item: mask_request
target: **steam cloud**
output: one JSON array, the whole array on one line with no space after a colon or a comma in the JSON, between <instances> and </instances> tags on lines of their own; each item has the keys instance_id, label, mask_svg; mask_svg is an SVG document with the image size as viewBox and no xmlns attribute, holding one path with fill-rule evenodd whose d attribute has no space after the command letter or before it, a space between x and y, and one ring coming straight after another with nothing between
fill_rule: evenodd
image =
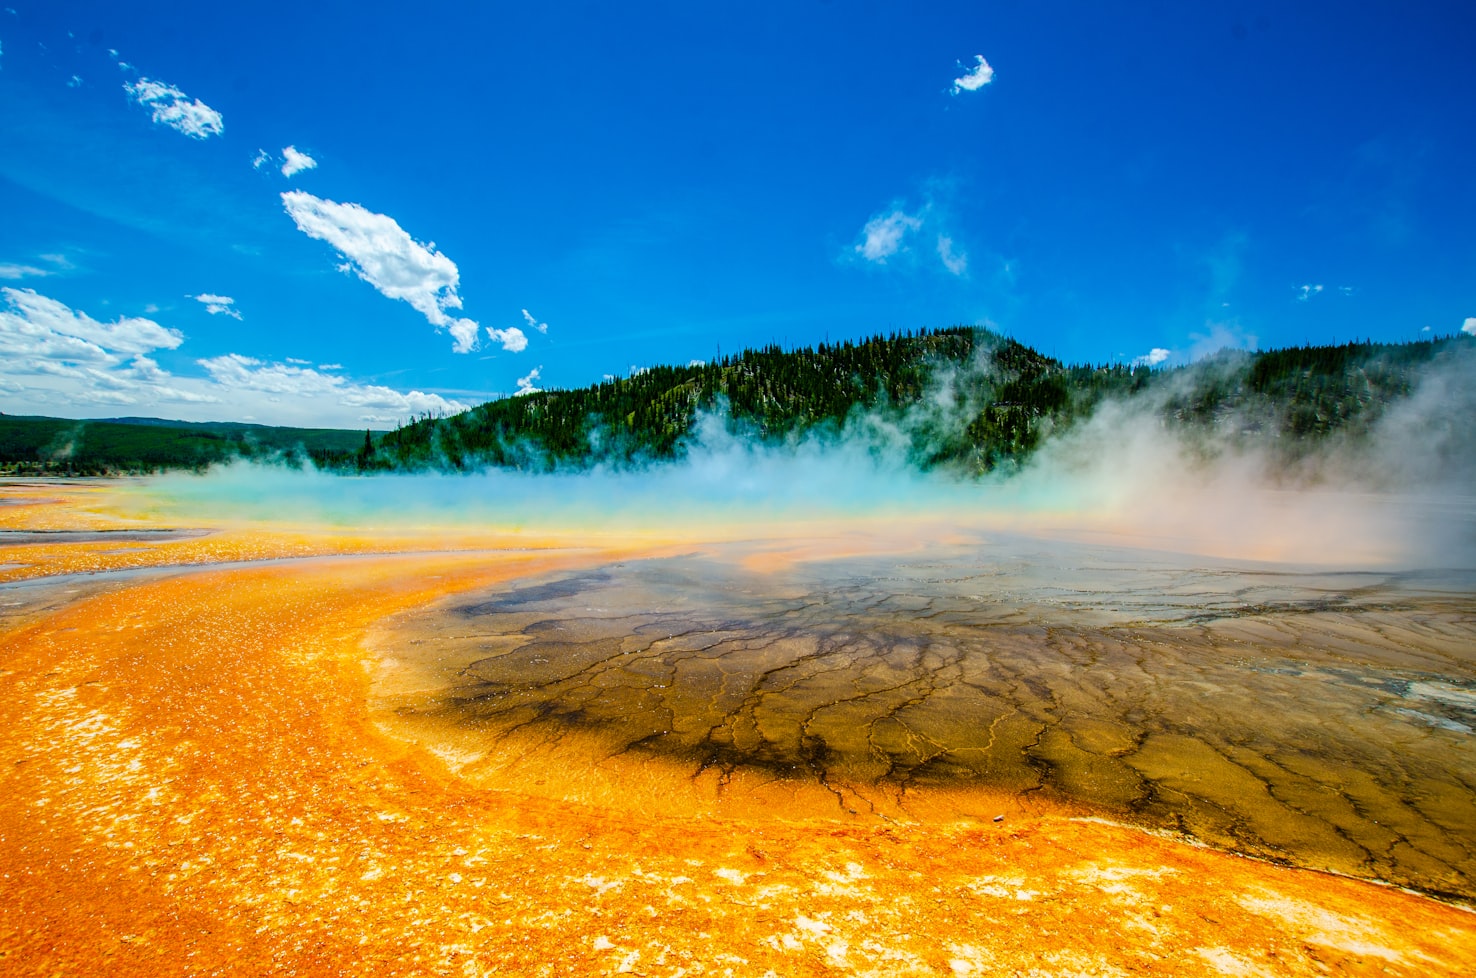
<instances>
[{"instance_id":1,"label":"steam cloud","mask_svg":"<svg viewBox=\"0 0 1476 978\"><path fill-rule=\"evenodd\" d=\"M301 512L328 526L389 529L409 525L483 531L634 533L692 540L809 536L889 535L915 546L931 540L1023 533L1108 545L1307 565L1358 567L1466 567L1476 551L1476 446L1467 421L1476 407L1476 354L1466 350L1388 412L1364 442L1328 441L1322 450L1291 467L1269 444L1236 438L1234 420L1215 432L1188 433L1164 426L1159 397L1105 402L1092 417L1047 441L1021 469L976 480L921 472L908 460L906 447L918 431L935 430L956 400L946 376L939 391L900 419L857 415L839 435L802 437L783 445L762 444L734 434L719 416L704 417L685 460L633 470L596 469L546 474L493 470L470 475L382 475L358 478L239 464L203 477L170 474L142 487L151 507L272 519L282 512Z\"/></svg>"}]
</instances>

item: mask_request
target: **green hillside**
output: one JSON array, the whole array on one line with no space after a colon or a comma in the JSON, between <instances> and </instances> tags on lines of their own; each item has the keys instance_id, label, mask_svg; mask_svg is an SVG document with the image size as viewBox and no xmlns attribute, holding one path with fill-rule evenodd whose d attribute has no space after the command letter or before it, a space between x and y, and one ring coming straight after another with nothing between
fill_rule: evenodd
<instances>
[{"instance_id":1,"label":"green hillside","mask_svg":"<svg viewBox=\"0 0 1476 978\"><path fill-rule=\"evenodd\" d=\"M903 438L912 463L976 473L1021 463L1047 437L1089 416L1104 398L1126 398L1159 415L1165 425L1263 441L1289 458L1307 453L1333 432L1355 439L1364 435L1392 404L1409 395L1429 368L1461 357L1470 366L1476 338L1461 336L1404 344L1355 343L1260 352L1226 351L1191 366L1158 370L1123 365L1069 366L1012 340L974 327L954 327L788 351L770 347L696 366L661 367L578 390L542 392L490 402L451 418L423 418L383 436L371 465L375 467L465 469L488 465L540 470L600 463L617 465L682 457L701 412L721 412L732 430L770 442L851 428L889 426Z\"/></svg>"},{"instance_id":2,"label":"green hillside","mask_svg":"<svg viewBox=\"0 0 1476 978\"><path fill-rule=\"evenodd\" d=\"M330 429L291 428L227 422L196 423L140 418L73 420L0 414L0 471L12 474L96 475L144 473L178 469L199 470L237 458L306 461L333 467L352 465L365 444L365 432Z\"/></svg>"},{"instance_id":3,"label":"green hillside","mask_svg":"<svg viewBox=\"0 0 1476 978\"><path fill-rule=\"evenodd\" d=\"M1019 465L1048 437L1088 418L1106 398L1126 401L1178 431L1213 433L1217 444L1254 440L1291 463L1335 438L1354 443L1442 364L1461 370L1467 389L1476 385L1476 337L1462 335L1403 344L1356 343L1255 352L1224 351L1190 366L1159 370L1125 365L1067 365L1012 340L975 327L952 327L786 351L773 346L687 367L661 366L585 388L540 392L492 401L451 417L419 419L374 438L366 432L130 418L84 421L0 415L0 472L87 475L203 468L236 458L282 461L344 472L478 469L487 466L543 471L600 464L622 466L681 458L690 448L700 416L711 415L736 434L773 444L808 436L859 436L899 443L914 466L973 474Z\"/></svg>"}]
</instances>

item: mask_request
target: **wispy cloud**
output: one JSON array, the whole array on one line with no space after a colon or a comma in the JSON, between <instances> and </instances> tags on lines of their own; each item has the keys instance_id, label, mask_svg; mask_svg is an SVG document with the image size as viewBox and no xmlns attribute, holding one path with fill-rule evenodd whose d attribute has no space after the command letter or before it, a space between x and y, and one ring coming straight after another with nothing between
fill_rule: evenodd
<instances>
[{"instance_id":1,"label":"wispy cloud","mask_svg":"<svg viewBox=\"0 0 1476 978\"><path fill-rule=\"evenodd\" d=\"M72 88L78 88L83 84L83 80L80 76L73 74L67 82L67 87Z\"/></svg>"},{"instance_id":2,"label":"wispy cloud","mask_svg":"<svg viewBox=\"0 0 1476 978\"><path fill-rule=\"evenodd\" d=\"M512 396L519 396L541 392L541 389L534 385L541 373L541 365L531 370L529 374L517 380L517 389Z\"/></svg>"},{"instance_id":3,"label":"wispy cloud","mask_svg":"<svg viewBox=\"0 0 1476 978\"><path fill-rule=\"evenodd\" d=\"M1324 286L1321 284L1303 284L1297 288L1297 300L1303 302L1308 301L1311 297L1324 291Z\"/></svg>"},{"instance_id":4,"label":"wispy cloud","mask_svg":"<svg viewBox=\"0 0 1476 978\"><path fill-rule=\"evenodd\" d=\"M452 260L435 250L434 243L422 244L414 240L392 217L370 211L356 203L336 203L298 190L280 194L286 210L303 233L332 245L346 261L339 269L353 272L387 297L407 302L436 327L448 330L454 339L453 351L463 354L477 348L479 326L475 321L448 315L447 310L463 308L458 292L459 270Z\"/></svg>"},{"instance_id":5,"label":"wispy cloud","mask_svg":"<svg viewBox=\"0 0 1476 978\"><path fill-rule=\"evenodd\" d=\"M1154 347L1147 354L1134 358L1130 364L1134 367L1153 367L1165 362L1171 355L1171 351L1167 349Z\"/></svg>"},{"instance_id":6,"label":"wispy cloud","mask_svg":"<svg viewBox=\"0 0 1476 978\"><path fill-rule=\"evenodd\" d=\"M1208 321L1205 326L1205 332L1190 334L1193 342L1189 352L1189 360L1194 361L1224 349L1235 349L1256 350L1258 338L1242 328L1238 321Z\"/></svg>"},{"instance_id":7,"label":"wispy cloud","mask_svg":"<svg viewBox=\"0 0 1476 978\"><path fill-rule=\"evenodd\" d=\"M953 239L947 235L940 234L937 238L937 252L946 269L955 276L963 276L967 270L967 255L960 251L955 251Z\"/></svg>"},{"instance_id":8,"label":"wispy cloud","mask_svg":"<svg viewBox=\"0 0 1476 978\"><path fill-rule=\"evenodd\" d=\"M895 208L890 213L875 215L863 227L860 240L854 247L854 252L867 261L884 265L888 258L897 254L903 247L904 237L922 228L922 219Z\"/></svg>"},{"instance_id":9,"label":"wispy cloud","mask_svg":"<svg viewBox=\"0 0 1476 978\"><path fill-rule=\"evenodd\" d=\"M405 394L384 386L354 384L342 377L328 374L306 367L264 361L234 353L197 361L207 372L216 385L226 392L251 392L307 401L332 400L358 411L358 420L373 422L393 421L415 414L453 414L466 410L468 405L439 395L413 390Z\"/></svg>"},{"instance_id":10,"label":"wispy cloud","mask_svg":"<svg viewBox=\"0 0 1476 978\"><path fill-rule=\"evenodd\" d=\"M548 330L548 324L545 322L540 322L530 313L528 309L524 308L521 312L529 327L537 331L542 334L546 334Z\"/></svg>"},{"instance_id":11,"label":"wispy cloud","mask_svg":"<svg viewBox=\"0 0 1476 978\"><path fill-rule=\"evenodd\" d=\"M515 353L520 352L526 348L528 344L526 336L520 328L514 326L504 329L487 328L486 332L493 341L501 344L504 350Z\"/></svg>"},{"instance_id":12,"label":"wispy cloud","mask_svg":"<svg viewBox=\"0 0 1476 978\"><path fill-rule=\"evenodd\" d=\"M192 100L181 90L165 83L140 77L136 82L125 83L124 88L131 99L141 106L150 110L154 123L166 125L192 138L202 139L223 134L223 119L220 113L196 99Z\"/></svg>"},{"instance_id":13,"label":"wispy cloud","mask_svg":"<svg viewBox=\"0 0 1476 978\"><path fill-rule=\"evenodd\" d=\"M272 160L271 155L264 150L259 148L256 153L252 161L252 165L253 169L259 170L265 165Z\"/></svg>"},{"instance_id":14,"label":"wispy cloud","mask_svg":"<svg viewBox=\"0 0 1476 978\"><path fill-rule=\"evenodd\" d=\"M922 206L914 210L901 200L894 200L888 208L873 215L862 228L848 255L853 261L857 258L876 265L900 264L904 267L916 267L921 263L931 263L922 257L930 250L935 254L943 269L955 277L963 277L968 271L968 255L958 246L957 239L948 226L946 207L938 202L934 195L939 185L932 185L926 193ZM932 236L933 248L916 244L919 239L926 240L927 236Z\"/></svg>"},{"instance_id":15,"label":"wispy cloud","mask_svg":"<svg viewBox=\"0 0 1476 978\"><path fill-rule=\"evenodd\" d=\"M982 55L975 55L975 65L953 80L952 93L957 95L965 91L975 91L991 83L995 72ZM959 69L964 66L959 62Z\"/></svg>"},{"instance_id":16,"label":"wispy cloud","mask_svg":"<svg viewBox=\"0 0 1476 978\"><path fill-rule=\"evenodd\" d=\"M214 315L225 315L242 321L242 315L239 310L234 308L234 299L230 297L207 293L191 296L187 296L205 305L207 313Z\"/></svg>"},{"instance_id":17,"label":"wispy cloud","mask_svg":"<svg viewBox=\"0 0 1476 978\"><path fill-rule=\"evenodd\" d=\"M299 151L293 146L289 145L282 150L284 160L281 171L284 177L290 177L302 171L317 168L317 161L306 154Z\"/></svg>"},{"instance_id":18,"label":"wispy cloud","mask_svg":"<svg viewBox=\"0 0 1476 978\"><path fill-rule=\"evenodd\" d=\"M45 266L17 263L0 263L0 279L13 280L36 277L47 277L71 270L75 267L63 254L43 254L36 256Z\"/></svg>"}]
</instances>

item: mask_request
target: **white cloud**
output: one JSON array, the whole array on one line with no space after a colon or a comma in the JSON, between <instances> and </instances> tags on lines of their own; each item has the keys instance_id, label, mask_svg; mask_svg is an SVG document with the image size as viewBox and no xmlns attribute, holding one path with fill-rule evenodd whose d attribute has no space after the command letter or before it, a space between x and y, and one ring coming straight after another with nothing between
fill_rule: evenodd
<instances>
[{"instance_id":1,"label":"white cloud","mask_svg":"<svg viewBox=\"0 0 1476 978\"><path fill-rule=\"evenodd\" d=\"M285 363L270 363L233 353L197 361L209 374L214 383L227 392L238 394L242 392L270 395L269 399L290 398L307 403L331 402L355 410L357 421L390 422L406 418L414 414L454 414L465 410L470 406L459 401L415 390L404 393L383 386L354 384L344 378Z\"/></svg>"},{"instance_id":2,"label":"white cloud","mask_svg":"<svg viewBox=\"0 0 1476 978\"><path fill-rule=\"evenodd\" d=\"M230 297L207 293L189 297L205 305L208 313L212 315L218 315L222 314L238 320L242 320L242 315L239 310L233 308L234 299Z\"/></svg>"},{"instance_id":3,"label":"white cloud","mask_svg":"<svg viewBox=\"0 0 1476 978\"><path fill-rule=\"evenodd\" d=\"M458 268L449 258L435 250L434 243L423 245L413 239L392 217L370 211L355 203L338 204L298 190L280 194L286 210L303 233L331 244L347 261L346 268L390 298L406 301L436 327L447 329L454 338L454 352L465 353L477 348L478 323L448 315L446 309L461 309Z\"/></svg>"},{"instance_id":4,"label":"white cloud","mask_svg":"<svg viewBox=\"0 0 1476 978\"><path fill-rule=\"evenodd\" d=\"M1135 358L1130 365L1134 367L1152 367L1161 364L1171 356L1171 351L1163 348L1152 348L1149 353Z\"/></svg>"},{"instance_id":5,"label":"white cloud","mask_svg":"<svg viewBox=\"0 0 1476 978\"><path fill-rule=\"evenodd\" d=\"M687 365L689 367L698 367L706 365L706 361L694 358L690 360Z\"/></svg>"},{"instance_id":6,"label":"white cloud","mask_svg":"<svg viewBox=\"0 0 1476 978\"><path fill-rule=\"evenodd\" d=\"M510 327L504 330L489 327L486 331L491 339L502 344L504 350L515 353L524 350L528 344L526 336L519 327Z\"/></svg>"},{"instance_id":7,"label":"white cloud","mask_svg":"<svg viewBox=\"0 0 1476 978\"><path fill-rule=\"evenodd\" d=\"M290 177L301 171L317 168L317 162L311 157L296 150L294 146L289 145L283 149L284 162L281 168L283 176Z\"/></svg>"},{"instance_id":8,"label":"white cloud","mask_svg":"<svg viewBox=\"0 0 1476 978\"><path fill-rule=\"evenodd\" d=\"M954 251L952 238L946 235L939 234L937 240L937 252L947 270L955 276L962 276L967 271L967 257L966 253Z\"/></svg>"},{"instance_id":9,"label":"white cloud","mask_svg":"<svg viewBox=\"0 0 1476 978\"><path fill-rule=\"evenodd\" d=\"M77 404L137 404L141 395L155 401L202 401L209 395L185 390L166 383L170 378L147 353L159 349L175 349L183 340L183 335L146 319L123 317L113 323L100 323L56 300L30 290L0 289L10 309L0 312L0 381L6 389L26 396L28 401L46 403L51 395L68 412L75 412Z\"/></svg>"},{"instance_id":10,"label":"white cloud","mask_svg":"<svg viewBox=\"0 0 1476 978\"><path fill-rule=\"evenodd\" d=\"M1337 291L1346 296L1352 296L1356 290L1354 286L1339 286Z\"/></svg>"},{"instance_id":11,"label":"white cloud","mask_svg":"<svg viewBox=\"0 0 1476 978\"><path fill-rule=\"evenodd\" d=\"M137 104L151 110L153 121L157 124L164 124L190 137L201 140L223 134L223 119L221 114L197 99L192 100L180 90L164 83L141 77L137 82L125 83L124 89Z\"/></svg>"},{"instance_id":12,"label":"white cloud","mask_svg":"<svg viewBox=\"0 0 1476 978\"><path fill-rule=\"evenodd\" d=\"M9 309L0 312L0 389L6 392L8 404L20 404L26 412L74 417L126 406L130 413L193 420L238 420L249 417L270 424L349 427L393 423L420 413L458 413L469 405L422 391L401 392L383 386L362 384L320 372L340 365L325 365L317 371L285 363L268 363L234 353L196 361L207 376L183 377L170 373L148 354L154 350L179 348L184 335L146 319L122 318L106 325L32 290L0 289Z\"/></svg>"},{"instance_id":13,"label":"white cloud","mask_svg":"<svg viewBox=\"0 0 1476 978\"><path fill-rule=\"evenodd\" d=\"M541 389L535 386L536 381L540 375L541 371L541 365L532 370L529 374L517 380L517 389L512 396L519 396L541 392Z\"/></svg>"},{"instance_id":14,"label":"white cloud","mask_svg":"<svg viewBox=\"0 0 1476 978\"><path fill-rule=\"evenodd\" d=\"M902 248L905 235L921 228L922 220L918 217L909 215L899 209L894 209L891 213L872 217L863 228L860 242L855 246L854 251L868 261L879 264L885 264L887 258L896 254Z\"/></svg>"},{"instance_id":15,"label":"white cloud","mask_svg":"<svg viewBox=\"0 0 1476 978\"><path fill-rule=\"evenodd\" d=\"M255 156L252 161L252 165L253 169L259 170L267 163L271 161L272 157L264 150L259 148Z\"/></svg>"},{"instance_id":16,"label":"white cloud","mask_svg":"<svg viewBox=\"0 0 1476 978\"><path fill-rule=\"evenodd\" d=\"M83 84L83 80L80 76L73 74L67 83L67 87L72 88L78 88Z\"/></svg>"},{"instance_id":17,"label":"white cloud","mask_svg":"<svg viewBox=\"0 0 1476 978\"><path fill-rule=\"evenodd\" d=\"M1298 301L1308 301L1311 296L1321 293L1324 289L1323 284L1302 284L1298 289Z\"/></svg>"},{"instance_id":18,"label":"white cloud","mask_svg":"<svg viewBox=\"0 0 1476 978\"><path fill-rule=\"evenodd\" d=\"M30 289L0 288L13 312L0 312L0 344L15 340L24 344L26 336L43 340L46 346L75 348L85 359L113 363L119 362L125 355L146 353L159 349L175 349L183 340L183 334L143 318L120 317L115 323L100 323L60 302L41 295Z\"/></svg>"},{"instance_id":19,"label":"white cloud","mask_svg":"<svg viewBox=\"0 0 1476 978\"><path fill-rule=\"evenodd\" d=\"M1467 317L1462 325L1461 332L1468 335L1476 336L1476 317Z\"/></svg>"},{"instance_id":20,"label":"white cloud","mask_svg":"<svg viewBox=\"0 0 1476 978\"><path fill-rule=\"evenodd\" d=\"M328 363L326 364L319 364L317 369L321 371L342 370L344 366L340 363Z\"/></svg>"},{"instance_id":21,"label":"white cloud","mask_svg":"<svg viewBox=\"0 0 1476 978\"><path fill-rule=\"evenodd\" d=\"M967 275L969 260L967 253L958 246L956 238L948 226L947 207L935 198L935 191L947 192L947 185L932 183L924 194L924 200L920 208L911 211L904 201L894 201L887 210L874 214L863 227L849 254L876 265L898 264L905 268L917 268L921 264L930 264L930 260L923 257L927 252L926 246L914 246L915 241L930 236L933 242L932 250L944 270L956 277Z\"/></svg>"},{"instance_id":22,"label":"white cloud","mask_svg":"<svg viewBox=\"0 0 1476 978\"><path fill-rule=\"evenodd\" d=\"M953 81L952 94L957 95L964 91L975 91L992 82L994 71L982 55L975 55L976 64ZM958 65L962 69L962 62Z\"/></svg>"},{"instance_id":23,"label":"white cloud","mask_svg":"<svg viewBox=\"0 0 1476 978\"><path fill-rule=\"evenodd\" d=\"M528 309L525 308L520 311L528 325L542 334L546 334L548 330L548 324L545 322L538 322L536 318L530 313Z\"/></svg>"},{"instance_id":24,"label":"white cloud","mask_svg":"<svg viewBox=\"0 0 1476 978\"><path fill-rule=\"evenodd\" d=\"M0 263L0 279L15 280L30 277L47 277L75 268L63 254L42 254L36 257L48 267L17 263Z\"/></svg>"}]
</instances>

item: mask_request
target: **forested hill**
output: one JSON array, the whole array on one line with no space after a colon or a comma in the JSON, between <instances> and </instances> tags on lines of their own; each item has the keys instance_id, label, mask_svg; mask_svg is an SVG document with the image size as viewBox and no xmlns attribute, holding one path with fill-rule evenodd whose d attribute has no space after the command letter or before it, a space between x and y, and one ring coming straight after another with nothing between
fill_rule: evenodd
<instances>
[{"instance_id":1,"label":"forested hill","mask_svg":"<svg viewBox=\"0 0 1476 978\"><path fill-rule=\"evenodd\" d=\"M790 350L768 347L702 364L656 367L584 389L539 392L492 401L450 418L422 418L378 436L364 431L288 428L232 423L186 423L137 418L84 421L0 415L0 473L86 475L204 468L240 457L343 472L469 470L491 465L539 471L603 464L617 466L681 458L690 448L703 415L743 436L770 443L843 434L901 448L916 467L970 474L1018 465L1047 438L1089 417L1106 398L1124 400L1158 416L1163 426L1258 441L1290 461L1335 438L1357 440L1437 370L1459 370L1458 389L1476 390L1476 337L1462 335L1406 344L1355 343L1257 352L1225 351L1190 366L1162 370L1124 365L1070 366L984 329L957 327Z\"/></svg>"},{"instance_id":2,"label":"forested hill","mask_svg":"<svg viewBox=\"0 0 1476 978\"><path fill-rule=\"evenodd\" d=\"M293 428L229 422L189 422L142 418L79 420L0 414L0 472L16 475L49 475L84 476L145 473L172 470L203 470L214 464L241 458L284 461L290 464L312 463L339 468L355 466L365 454L367 431Z\"/></svg>"},{"instance_id":3,"label":"forested hill","mask_svg":"<svg viewBox=\"0 0 1476 978\"><path fill-rule=\"evenodd\" d=\"M1164 425L1224 430L1236 437L1263 439L1291 458L1334 433L1357 439L1392 405L1412 393L1426 373L1443 362L1473 366L1476 337L1458 336L1404 344L1354 343L1259 352L1225 351L1191 366L1159 370L1124 365L1070 366L984 329L955 327L787 351L771 346L704 364L657 368L578 390L538 392L489 402L453 417L421 419L384 435L367 467L467 469L488 465L540 470L669 459L684 455L699 415L712 411L739 433L775 443L812 433L885 429L903 441L911 461L923 468L941 467L976 473L1019 463L1047 437L1089 416L1104 398L1130 398L1161 414Z\"/></svg>"}]
</instances>

